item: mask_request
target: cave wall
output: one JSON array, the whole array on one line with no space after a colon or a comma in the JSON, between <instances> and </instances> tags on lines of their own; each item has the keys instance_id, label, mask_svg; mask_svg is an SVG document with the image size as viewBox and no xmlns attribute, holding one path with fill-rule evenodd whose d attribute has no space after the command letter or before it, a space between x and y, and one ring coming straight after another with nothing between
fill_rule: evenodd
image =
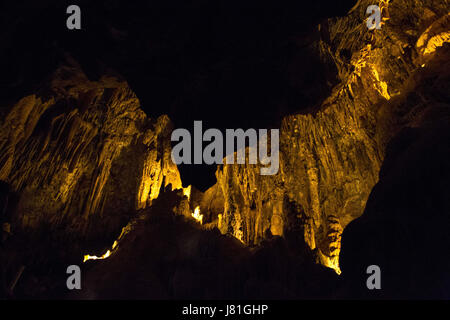
<instances>
[{"instance_id":1,"label":"cave wall","mask_svg":"<svg viewBox=\"0 0 450 320\"><path fill-rule=\"evenodd\" d=\"M152 120L140 109L140 102L125 81L114 75L104 76L97 80L89 80L78 65L69 57L67 63L59 67L52 77L35 93L24 97L15 103L2 107L2 119L0 125L0 179L10 184L13 190L20 194L20 201L14 220L18 228L35 231L44 225L54 231L59 230L66 238L81 237L102 237L119 231L129 220L130 216L135 210L144 208L157 197L162 183L172 184L173 188L181 188L181 181L176 165L170 161L170 135L173 126L166 115Z\"/></svg>"},{"instance_id":2,"label":"cave wall","mask_svg":"<svg viewBox=\"0 0 450 320\"><path fill-rule=\"evenodd\" d=\"M362 214L371 190L377 182L387 143L404 127L413 125L428 106L425 102L436 100L436 96L426 91L410 95L417 82L415 75L425 71L429 62L448 40L448 1L379 1L384 22L380 30L369 31L365 23L367 6L372 2L362 0L344 17L328 19L321 22L311 37L317 39L307 48L319 57L327 67L330 78L340 80L329 96L320 100L311 110L299 105L301 112L284 117L280 127L280 167L277 176L261 176L259 165L220 165L216 173L217 184L198 201L203 212L216 222L222 233L232 235L247 245L256 245L271 235L283 236L294 219L299 221L307 246L316 252L319 262L338 270L341 231L353 220ZM130 219L135 210L145 208L158 196L161 185L170 183L175 189L182 187L177 167L170 161L170 135L172 126L168 118L149 119L141 109L137 97L119 76L105 76L95 80L89 79L75 62L71 61L61 68L36 92L0 107L0 179L8 182L21 198L15 220L20 227L32 230L45 225L70 237L74 235L95 237L118 232Z\"/></svg>"},{"instance_id":3,"label":"cave wall","mask_svg":"<svg viewBox=\"0 0 450 320\"><path fill-rule=\"evenodd\" d=\"M426 98L420 97L411 103L404 103L406 92L410 92L414 86L415 76L434 56L435 51L448 42L448 1L432 1L425 3L418 1L379 1L382 12L382 26L380 30L369 31L366 26L366 9L370 1L359 1L346 17L329 19L318 26L317 39L314 49L326 63L335 63L340 82L329 97L321 101L319 108L308 114L296 114L283 118L280 130L280 170L276 176L259 176L259 165L225 165L218 168L216 177L224 195L224 213L217 218L221 233L231 234L246 244L258 244L270 234L283 235L291 208L294 207L301 222L306 243L315 251L320 262L339 271L338 263L341 233L348 223L362 214L370 192L378 180L378 175L388 141L402 128L414 124L415 115L426 108L422 99L437 99L431 95Z\"/></svg>"}]
</instances>

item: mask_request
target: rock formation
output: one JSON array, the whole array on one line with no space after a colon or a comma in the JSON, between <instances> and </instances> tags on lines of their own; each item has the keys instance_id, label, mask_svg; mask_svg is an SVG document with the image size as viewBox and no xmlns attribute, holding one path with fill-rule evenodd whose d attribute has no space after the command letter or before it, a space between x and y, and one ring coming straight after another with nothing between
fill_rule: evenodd
<instances>
[{"instance_id":1,"label":"rock formation","mask_svg":"<svg viewBox=\"0 0 450 320\"><path fill-rule=\"evenodd\" d=\"M118 232L129 220L135 210L144 208L157 197L162 183L171 184L174 189L181 188L181 180L176 166L170 159L170 134L173 126L167 116L162 116L157 119L149 119L141 109L137 98L125 82L114 76L104 76L97 81L90 81L73 61L69 64L61 66L54 74L49 84L36 93L22 98L16 104L4 107L0 133L0 179L9 183L14 191L21 194L20 204L15 218L18 227L34 232L45 224L52 230L59 230L67 239L76 238L104 237Z\"/></svg>"},{"instance_id":2,"label":"rock formation","mask_svg":"<svg viewBox=\"0 0 450 320\"><path fill-rule=\"evenodd\" d=\"M322 20L308 38L315 39L307 45L305 56L315 55L322 62L328 83L318 88L307 87L313 97L293 113L284 113L280 125L279 172L272 176L260 175L260 165L219 165L216 172L217 183L203 193L193 187L183 188L178 168L171 160L171 134L173 127L167 114L152 118L141 109L141 101L123 78L99 63L87 76L86 61L80 65L68 54L50 77L40 82L40 87L0 106L0 152L1 208L10 211L13 232L18 235L8 250L8 268L26 265L31 270L19 286L24 297L42 297L37 281L47 296L67 291L58 275L46 273L41 269L61 268L85 258L87 290L73 298L280 298L389 297L448 297L448 232L449 148L448 60L449 24L448 1L381 0L382 28L368 31L365 21L369 0L359 0L346 16ZM191 72L189 86L183 87L189 93L175 98L169 106L183 117L183 103L190 107L191 91L206 92L204 70ZM382 295L365 292L365 268L371 264L380 265L390 285ZM138 64L128 59L122 39L131 39L126 33L113 29L105 17L109 48L119 47L124 70L132 72ZM169 49L150 43L137 43L127 40L138 58L141 49L150 51L173 69L170 58L161 58ZM201 225L192 218L193 208L198 208L203 216ZM26 69L16 79L24 88ZM176 51L185 44L184 32L179 44L174 40ZM214 67L221 68L230 62L225 58ZM104 254L91 263L89 254ZM342 275L343 281L330 268Z\"/></svg>"},{"instance_id":3,"label":"rock formation","mask_svg":"<svg viewBox=\"0 0 450 320\"><path fill-rule=\"evenodd\" d=\"M216 176L225 198L224 212L220 219L221 231L233 235L247 244L258 244L264 237L269 229L273 235L283 235L287 218L286 202L292 202L305 213L297 217L302 220L305 239L311 249L316 249L319 261L337 270L340 244L340 234L348 223L362 214L369 194L376 183L387 143L401 127L410 125L412 120L406 116L425 108L421 103L398 106L403 95L410 90L412 79L433 56L434 51L448 42L448 12L444 2L436 2L432 7L413 1L380 2L383 23L381 30L369 31L365 23L365 10L371 1L360 1L346 17L330 19L320 25L318 33L320 37L311 50L315 50L326 63L330 61L335 63L340 82L329 96L312 113L287 116L282 121L280 136L280 170L276 176L259 176L259 169L254 165L238 166L226 165L218 169Z\"/></svg>"}]
</instances>

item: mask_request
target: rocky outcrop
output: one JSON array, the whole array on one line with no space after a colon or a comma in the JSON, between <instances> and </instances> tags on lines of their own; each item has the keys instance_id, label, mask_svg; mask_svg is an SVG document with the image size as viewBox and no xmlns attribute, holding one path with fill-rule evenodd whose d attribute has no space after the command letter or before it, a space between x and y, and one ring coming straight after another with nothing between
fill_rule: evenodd
<instances>
[{"instance_id":1,"label":"rocky outcrop","mask_svg":"<svg viewBox=\"0 0 450 320\"><path fill-rule=\"evenodd\" d=\"M450 172L449 162L450 150L450 106L449 102L450 82L450 52L447 44L431 53L421 52L416 59L423 61L423 67L413 72L405 85L406 91L396 100L396 110L401 117L399 121L407 124L388 144L385 157L379 175L379 181L372 191L366 205L363 215L349 224L342 234L342 249L340 261L349 297L392 299L449 299L449 273L450 263L449 256L443 252L449 252L450 207L448 199ZM366 270L369 265L378 265L381 273L381 290L367 290L366 285L367 274ZM432 23L424 33L428 33L441 18ZM422 33L422 38L434 39Z\"/></svg>"},{"instance_id":2,"label":"rocky outcrop","mask_svg":"<svg viewBox=\"0 0 450 320\"><path fill-rule=\"evenodd\" d=\"M68 291L58 271L85 258L88 290L81 292L82 298L293 298L333 298L339 281L333 271L315 264L313 260L343 273L342 294L356 297L367 296L365 267L374 263L382 268L383 298L424 297L448 298L448 196L448 71L448 40L448 5L446 1L378 1L383 16L381 29L369 31L365 23L368 0L360 0L345 17L323 20L312 34L296 40L307 49L294 57L308 61L289 61L289 78L294 78L289 92L304 90L294 101L309 100L294 114L282 104L285 97L260 94L271 85L260 81L241 100L257 96L255 112L260 112L258 102L271 98L283 117L280 126L279 172L274 176L261 176L260 165L220 165L216 172L217 183L204 193L192 188L183 189L177 167L170 160L170 134L173 128L167 116L151 119L141 110L139 101L125 81L105 70L110 64L129 71L127 79L143 92L158 81L167 82L157 96L155 107L187 119L186 110L203 100L208 109L205 118L217 117L217 110L227 110L227 121L237 117L224 106L235 99L217 99L225 90L210 91L206 84L219 82L221 69L226 75L220 87L227 88L237 79L227 66L234 61L234 49L210 65L197 63L205 58L181 49L195 29L172 38L184 25L179 19L168 35L143 41L144 35L112 29L107 19L99 23L118 41L96 43L102 33L89 32L90 51L76 48L88 76L69 58L44 85L14 103L6 102L0 109L0 179L9 184L1 190L1 207L13 221L12 227L17 236L7 247L9 279L26 265L28 273L19 287L23 297L42 297L42 292L60 297ZM14 91L7 99L27 91L34 82L27 79L34 63L33 59L5 74ZM309 64L309 71L318 64L307 59L314 55L324 63L319 73L328 77L326 85L320 76L307 85L307 77L298 76L298 70ZM271 60L282 41L267 45L267 52L256 57L253 50L234 66L237 70L248 61ZM59 41L47 41L42 47L56 58L68 48ZM202 226L192 219L192 204L201 211ZM138 21L130 31L158 29ZM223 103L212 109L206 93ZM95 50L103 52L102 63L90 57ZM2 59L2 63L13 57L13 49ZM244 87L248 78L244 77L235 85ZM53 70L53 64L42 64L41 69ZM195 56L193 65L185 68L186 62ZM257 63L246 71L260 70ZM172 93L173 86L184 93Z\"/></svg>"},{"instance_id":3,"label":"rocky outcrop","mask_svg":"<svg viewBox=\"0 0 450 320\"><path fill-rule=\"evenodd\" d=\"M338 262L341 233L348 223L362 214L370 192L377 181L387 142L403 127L412 124L413 114L424 108L423 103L405 105L399 102L409 88L413 74L421 72L426 63L434 58L432 51L444 45L448 39L447 30L443 27L447 18L447 8L442 0L434 3L432 7L415 1L380 2L382 13L382 29L369 32L365 22L368 1L360 1L346 17L330 19L319 26L318 39L313 49L326 61L335 62L340 83L314 113L287 116L282 120L280 135L280 170L276 176L260 176L258 166L254 165L220 167L215 175L224 195L224 212L218 221L222 233L231 234L247 244L256 244L266 237L268 230L274 235L283 235L287 219L287 204L293 204L303 227L305 240L311 250L316 250L318 261L339 271Z\"/></svg>"},{"instance_id":4,"label":"rocky outcrop","mask_svg":"<svg viewBox=\"0 0 450 320\"><path fill-rule=\"evenodd\" d=\"M370 299L450 299L449 289L450 279L449 275L450 261L448 254L450 239L448 231L450 227L450 209L448 199L450 172L448 161L450 153L449 144L450 106L447 106L447 119L431 126L416 128L407 128L393 140L388 149L384 163L380 173L380 180L373 190L367 203L366 209L361 217L351 222L343 232L340 262L345 282L347 298ZM366 269L373 264L380 268L381 290L367 290L366 283L368 276Z\"/></svg>"},{"instance_id":5,"label":"rocky outcrop","mask_svg":"<svg viewBox=\"0 0 450 320\"><path fill-rule=\"evenodd\" d=\"M142 210L138 218L125 228L110 256L106 259L86 262L83 266L82 290L74 290L68 293L70 299L253 299L274 299L287 298L291 299L308 297L317 299L331 298L339 280L332 270L316 264L310 256L298 252L297 248L288 246L286 241L280 238L274 239L257 248L250 248L232 237L223 236L216 228L207 231L191 218L187 220L182 214L172 215L168 210L173 204L178 191L170 192L163 191L155 201L152 206Z\"/></svg>"},{"instance_id":6,"label":"rocky outcrop","mask_svg":"<svg viewBox=\"0 0 450 320\"><path fill-rule=\"evenodd\" d=\"M73 60L55 72L49 84L34 94L24 97L13 105L1 108L3 116L0 126L0 179L9 183L14 191L19 192L21 196L15 219L17 227L34 231L45 225L52 230L59 230L66 237L103 237L119 231L130 220L130 215L138 209L144 208L157 197L162 183L171 184L174 189L181 188L181 181L176 165L170 161L170 134L173 126L166 115L152 120L141 110L139 101L126 82L115 76L104 76L97 81L90 81Z\"/></svg>"}]
</instances>

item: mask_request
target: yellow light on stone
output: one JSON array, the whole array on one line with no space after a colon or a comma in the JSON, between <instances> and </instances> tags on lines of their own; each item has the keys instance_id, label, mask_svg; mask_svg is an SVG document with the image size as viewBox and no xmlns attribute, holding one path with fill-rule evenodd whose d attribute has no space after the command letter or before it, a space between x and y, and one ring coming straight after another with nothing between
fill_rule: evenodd
<instances>
[{"instance_id":1,"label":"yellow light on stone","mask_svg":"<svg viewBox=\"0 0 450 320\"><path fill-rule=\"evenodd\" d=\"M192 216L195 220L201 224L203 223L203 216L204 215L200 214L200 208L201 207L197 206L192 214Z\"/></svg>"},{"instance_id":2,"label":"yellow light on stone","mask_svg":"<svg viewBox=\"0 0 450 320\"><path fill-rule=\"evenodd\" d=\"M187 200L190 200L191 190L191 185L187 186L189 187L183 188L183 192L184 196L185 196L189 199Z\"/></svg>"},{"instance_id":3,"label":"yellow light on stone","mask_svg":"<svg viewBox=\"0 0 450 320\"><path fill-rule=\"evenodd\" d=\"M99 257L97 256L85 255L84 258L83 263L89 260L93 260L104 259L108 258L111 254L111 252L109 249L106 253Z\"/></svg>"}]
</instances>

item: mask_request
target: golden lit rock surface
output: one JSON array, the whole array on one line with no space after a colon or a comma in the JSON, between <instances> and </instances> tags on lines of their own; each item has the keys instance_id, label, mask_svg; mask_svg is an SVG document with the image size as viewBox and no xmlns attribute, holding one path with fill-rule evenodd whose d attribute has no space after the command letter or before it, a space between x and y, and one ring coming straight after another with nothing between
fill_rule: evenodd
<instances>
[{"instance_id":1,"label":"golden lit rock surface","mask_svg":"<svg viewBox=\"0 0 450 320\"><path fill-rule=\"evenodd\" d=\"M50 84L34 94L25 97L7 109L6 114L0 125L0 179L8 182L17 191L22 192L18 216L19 224L24 228L35 228L44 224L65 229L67 237L74 233L80 236L96 233L106 234L119 231L129 220L134 211L145 207L157 197L163 182L175 189L182 188L177 166L170 161L170 134L173 126L167 116L162 116L157 119L149 119L140 108L140 103L125 81L111 76L104 76L97 81L90 81L73 61L70 65L61 67L55 73Z\"/></svg>"},{"instance_id":2,"label":"golden lit rock surface","mask_svg":"<svg viewBox=\"0 0 450 320\"><path fill-rule=\"evenodd\" d=\"M301 220L305 241L312 250L316 250L318 261L339 271L338 263L342 230L348 223L362 214L370 192L377 181L387 142L403 126L411 124L411 119L404 116L411 113L413 106L400 103L402 94L411 89L412 73L420 69L423 54L427 55L448 41L448 10L442 1L431 8L423 6L420 2L397 1L392 4L383 0L382 7L383 23L381 30L369 31L365 23L365 10L370 3L362 0L347 17L330 19L319 27L321 35L318 45L318 52L324 59L333 61L337 68L340 81L329 97L322 102L319 109L315 113L286 116L282 121L280 135L280 170L276 176L260 176L257 165L236 166L226 165L219 167L216 176L224 195L224 212L220 219L220 231L229 234L248 244L257 244L265 238L268 231L275 235L282 235L285 224L291 214L288 207L293 206L301 212L295 216Z\"/></svg>"},{"instance_id":3,"label":"golden lit rock surface","mask_svg":"<svg viewBox=\"0 0 450 320\"><path fill-rule=\"evenodd\" d=\"M374 2L361 0L346 17L323 20L311 38L316 39L309 47L327 65L335 65L337 83L329 95L309 109L298 106L302 113L285 115L280 124L280 167L277 176L261 176L259 165L222 165L216 171L217 183L202 194L193 187L183 188L178 170L170 158L171 123L167 115L150 120L140 108L140 103L128 84L117 76L103 76L96 80L89 79L74 62L58 68L50 83L17 101L0 107L0 179L8 182L21 197L15 223L32 240L27 259L40 269L43 261L62 258L64 262L98 260L87 274L87 281L100 297L141 297L212 298L229 296L258 297L259 293L276 297L318 297L309 291L320 288L328 298L334 298L337 278L333 271L315 263L355 276L378 256L383 264L398 261L398 269L391 279L402 273L405 266L411 267L411 274L422 277L419 261L433 261L436 251L421 255L433 246L445 253L448 236L446 220L432 215L436 202L443 213L448 180L443 170L448 153L443 141L448 140L448 122L429 134L426 125L433 127L436 120L448 119L448 96L444 81L449 75L441 72L448 63L449 26L447 1L379 1L383 17L382 30L368 31L365 23L367 6ZM71 246L61 245L59 250L53 250L54 240L70 240ZM448 271L446 255L442 254L439 271ZM391 149L391 159L387 162L389 144L399 138ZM48 234L47 244L34 234ZM418 150L414 146L417 134L422 135ZM79 294L91 299L89 289ZM378 176L383 165L384 181ZM340 255L348 257L339 266ZM397 137L404 128L412 130ZM407 230L412 221L415 229Z\"/></svg>"}]
</instances>

